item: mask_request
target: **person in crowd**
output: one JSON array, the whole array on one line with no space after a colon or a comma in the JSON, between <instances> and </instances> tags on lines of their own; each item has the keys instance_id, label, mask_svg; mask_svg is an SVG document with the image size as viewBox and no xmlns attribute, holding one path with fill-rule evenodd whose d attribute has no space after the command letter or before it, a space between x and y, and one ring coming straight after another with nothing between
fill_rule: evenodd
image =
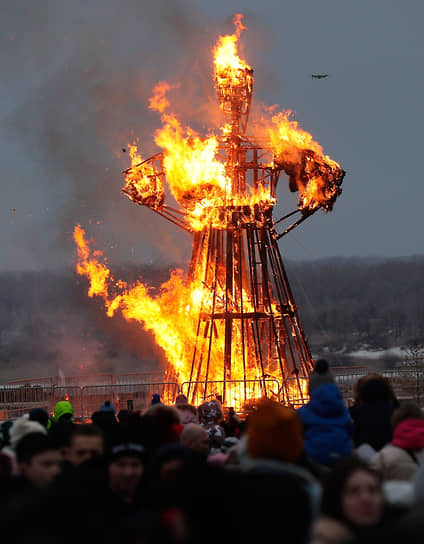
<instances>
[{"instance_id":1,"label":"person in crowd","mask_svg":"<svg viewBox=\"0 0 424 544\"><path fill-rule=\"evenodd\" d=\"M241 421L239 417L236 413L233 407L229 407L227 414L223 423L222 424L226 437L234 437L239 438L241 434Z\"/></svg>"},{"instance_id":2,"label":"person in crowd","mask_svg":"<svg viewBox=\"0 0 424 544\"><path fill-rule=\"evenodd\" d=\"M371 465L374 469L379 471L384 480L410 481L422 463L424 456L424 416L419 406L414 403L405 403L395 410L392 417L393 436L392 441L381 449L371 460Z\"/></svg>"},{"instance_id":3,"label":"person in crowd","mask_svg":"<svg viewBox=\"0 0 424 544\"><path fill-rule=\"evenodd\" d=\"M149 455L153 455L155 451L164 446L171 443L179 443L183 427L181 423L178 410L174 407L157 403L149 407L142 416L135 416L131 418L131 432L136 434L142 438L144 445L148 451Z\"/></svg>"},{"instance_id":4,"label":"person in crowd","mask_svg":"<svg viewBox=\"0 0 424 544\"><path fill-rule=\"evenodd\" d=\"M349 456L352 450L352 437L354 429L351 418L339 389L335 383L326 360L320 359L315 364L314 369L309 378L309 389L310 401L298 410L298 414L302 422L305 433L305 450L308 456L316 462L326 466L332 466L337 462Z\"/></svg>"},{"instance_id":5,"label":"person in crowd","mask_svg":"<svg viewBox=\"0 0 424 544\"><path fill-rule=\"evenodd\" d=\"M119 426L117 418L116 418L114 409L110 410L110 409L103 410L101 409L94 412L91 416L92 423L97 427L101 429L103 433L105 442L107 446L115 440L115 436L118 432L119 435Z\"/></svg>"},{"instance_id":6,"label":"person in crowd","mask_svg":"<svg viewBox=\"0 0 424 544\"><path fill-rule=\"evenodd\" d=\"M49 435L61 449L63 454L65 450L69 445L70 435L75 426L74 419L74 412L72 404L68 401L58 401L55 406L52 425L48 432Z\"/></svg>"},{"instance_id":7,"label":"person in crowd","mask_svg":"<svg viewBox=\"0 0 424 544\"><path fill-rule=\"evenodd\" d=\"M112 412L114 415L116 411L110 400L106 400L100 407L100 411L103 412Z\"/></svg>"},{"instance_id":8,"label":"person in crowd","mask_svg":"<svg viewBox=\"0 0 424 544\"><path fill-rule=\"evenodd\" d=\"M25 414L19 418L14 421L11 427L9 432L10 438L10 445L13 450L16 451L17 446L21 439L27 435L32 433L36 433L47 434L47 429L42 424L37 421L30 420L29 414Z\"/></svg>"},{"instance_id":9,"label":"person in crowd","mask_svg":"<svg viewBox=\"0 0 424 544\"><path fill-rule=\"evenodd\" d=\"M211 449L211 453L219 453L222 445L225 439L225 432L222 426L223 420L223 413L221 405L218 399L214 399L203 403L198 408L199 419L201 424L207 432L209 436Z\"/></svg>"},{"instance_id":10,"label":"person in crowd","mask_svg":"<svg viewBox=\"0 0 424 544\"><path fill-rule=\"evenodd\" d=\"M323 488L321 504L321 512L322 516L315 524L313 530L313 542L320 544L336 544L349 543L355 539L368 538L386 522L385 513L385 502L382 487L382 481L380 475L375 471L364 461L355 456L351 457L342 461L330 472Z\"/></svg>"},{"instance_id":11,"label":"person in crowd","mask_svg":"<svg viewBox=\"0 0 424 544\"><path fill-rule=\"evenodd\" d=\"M206 458L209 454L210 450L210 445L209 436L205 428L198 424L191 423L185 426L182 432L180 441L183 446L185 446L191 450Z\"/></svg>"},{"instance_id":12,"label":"person in crowd","mask_svg":"<svg viewBox=\"0 0 424 544\"><path fill-rule=\"evenodd\" d=\"M366 382L376 379L382 381L385 385L387 389L387 397L390 403L395 409L399 407L400 403L396 396L391 383L389 379L380 374L374 373L370 373L361 377L356 381L354 389L354 402L352 408L359 406L363 403L362 389Z\"/></svg>"},{"instance_id":13,"label":"person in crowd","mask_svg":"<svg viewBox=\"0 0 424 544\"><path fill-rule=\"evenodd\" d=\"M69 462L72 466L76 467L89 459L103 455L104 451L104 438L102 430L97 426L93 424L88 424L86 425L77 425L71 432L69 445L64 452L64 457L65 461Z\"/></svg>"},{"instance_id":14,"label":"person in crowd","mask_svg":"<svg viewBox=\"0 0 424 544\"><path fill-rule=\"evenodd\" d=\"M41 489L45 489L51 486L53 482L61 472L63 459L60 451L52 440L43 433L34 432L28 434L21 439L16 446L16 457L19 474L24 477L34 486Z\"/></svg>"},{"instance_id":15,"label":"person in crowd","mask_svg":"<svg viewBox=\"0 0 424 544\"><path fill-rule=\"evenodd\" d=\"M160 394L155 393L155 394L152 395L151 405L162 404L163 404L161 400Z\"/></svg>"},{"instance_id":16,"label":"person in crowd","mask_svg":"<svg viewBox=\"0 0 424 544\"><path fill-rule=\"evenodd\" d=\"M187 396L181 393L177 395L175 401L175 405L181 404L186 405L184 404L189 404Z\"/></svg>"},{"instance_id":17,"label":"person in crowd","mask_svg":"<svg viewBox=\"0 0 424 544\"><path fill-rule=\"evenodd\" d=\"M178 410L181 424L184 426L191 424L199 424L198 412L196 407L187 403L184 403L180 401L175 403L175 408Z\"/></svg>"},{"instance_id":18,"label":"person in crowd","mask_svg":"<svg viewBox=\"0 0 424 544\"><path fill-rule=\"evenodd\" d=\"M47 429L50 429L52 425L52 422L49 415L47 411L42 408L34 408L30 410L29 415L29 419L32 421L37 421L41 424Z\"/></svg>"},{"instance_id":19,"label":"person in crowd","mask_svg":"<svg viewBox=\"0 0 424 544\"><path fill-rule=\"evenodd\" d=\"M69 401L63 400L65 401L58 401L55 406L54 411L54 422L57 424L64 424L68 422L73 422L74 411L72 405Z\"/></svg>"},{"instance_id":20,"label":"person in crowd","mask_svg":"<svg viewBox=\"0 0 424 544\"><path fill-rule=\"evenodd\" d=\"M13 421L8 430L8 444L2 448L2 454L8 456L10 460L12 468L12 474L17 474L18 470L16 456L16 448L21 439L27 435L33 433L47 434L47 431L45 427L37 421L30 420L29 414L25 414L14 421Z\"/></svg>"},{"instance_id":21,"label":"person in crowd","mask_svg":"<svg viewBox=\"0 0 424 544\"><path fill-rule=\"evenodd\" d=\"M49 492L62 469L62 455L57 445L46 433L33 432L24 436L16 445L16 456L19 474L11 478L1 492L0 522L4 531L8 535L7 542L22 542L34 541L35 537L39 535L40 528L46 524L42 517L45 513L45 507Z\"/></svg>"},{"instance_id":22,"label":"person in crowd","mask_svg":"<svg viewBox=\"0 0 424 544\"><path fill-rule=\"evenodd\" d=\"M354 423L354 433L353 437L354 445L357 448L362 445L367 444L377 452L392 440L392 435L393 431L392 427L391 420L395 406L393 400L393 394L385 379L381 377L374 377L364 381L358 390L358 401L356 406L352 407L351 412L351 416Z\"/></svg>"},{"instance_id":23,"label":"person in crowd","mask_svg":"<svg viewBox=\"0 0 424 544\"><path fill-rule=\"evenodd\" d=\"M268 498L265 488L275 486L281 491L278 501L281 516L280 521L283 525L292 528L295 521L299 532L288 531L292 538L290 542L308 542L312 523L317 514L318 504L320 493L320 485L313 475L300 465L304 447L302 423L295 410L277 403L268 399L263 399L249 415L247 434L240 440L239 447L240 470L257 490L263 490L255 496L260 496L262 500L253 502L261 511L260 517L264 517L267 508L273 510L274 506L270 504L272 493ZM301 523L297 509L301 509L303 513ZM255 534L259 537L259 528L255 528ZM254 516L254 507L250 515Z\"/></svg>"},{"instance_id":24,"label":"person in crowd","mask_svg":"<svg viewBox=\"0 0 424 544\"><path fill-rule=\"evenodd\" d=\"M140 442L135 442L125 430L120 430L106 446L105 455L91 457L73 469L73 478L61 483L56 492L58 498L55 502L51 511L56 527L69 527L65 536L67 542L95 542L132 542L130 524L149 496L145 491L145 476L147 457L146 450ZM77 507L76 515L71 514L73 525L69 526L70 513Z\"/></svg>"},{"instance_id":25,"label":"person in crowd","mask_svg":"<svg viewBox=\"0 0 424 544\"><path fill-rule=\"evenodd\" d=\"M133 505L137 503L138 499L137 495L140 489L140 485L144 473L144 469L146 453L144 448L140 443L126 442L118 442L111 447L108 456L108 485L113 495L121 505Z\"/></svg>"}]
</instances>

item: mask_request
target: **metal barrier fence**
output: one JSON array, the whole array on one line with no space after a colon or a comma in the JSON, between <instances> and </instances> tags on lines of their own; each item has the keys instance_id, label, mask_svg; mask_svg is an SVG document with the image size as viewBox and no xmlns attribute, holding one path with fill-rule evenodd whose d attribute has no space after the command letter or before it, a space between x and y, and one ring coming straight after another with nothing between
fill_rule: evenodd
<instances>
[{"instance_id":1,"label":"metal barrier fence","mask_svg":"<svg viewBox=\"0 0 424 544\"><path fill-rule=\"evenodd\" d=\"M38 378L31 378L17 379L11 380L6 382L5 386L12 387L32 387L36 386L43 387L54 386L54 379L51 377L40 377Z\"/></svg>"},{"instance_id":2,"label":"metal barrier fence","mask_svg":"<svg viewBox=\"0 0 424 544\"><path fill-rule=\"evenodd\" d=\"M71 386L101 385L124 384L153 383L164 382L165 373L162 371L157 372L143 372L120 374L105 373L70 376L65 376L61 375L53 377L27 378L11 380L7 381L3 387L32 387L37 386L41 387L58 386L62 387Z\"/></svg>"},{"instance_id":3,"label":"metal barrier fence","mask_svg":"<svg viewBox=\"0 0 424 544\"><path fill-rule=\"evenodd\" d=\"M174 404L180 388L176 382L162 382L161 383L121 384L93 386L86 386L82 388L82 415L83 419L90 418L92 414L100 408L101 404L109 399L118 412L121 409L127 409L144 411L151 403L152 395L156 393L160 395L163 400L166 404Z\"/></svg>"},{"instance_id":4,"label":"metal barrier fence","mask_svg":"<svg viewBox=\"0 0 424 544\"><path fill-rule=\"evenodd\" d=\"M293 377L291 378L286 378L281 386L281 399L283 403L294 408L298 408L302 406L309 400L308 389L308 377Z\"/></svg>"},{"instance_id":5,"label":"metal barrier fence","mask_svg":"<svg viewBox=\"0 0 424 544\"><path fill-rule=\"evenodd\" d=\"M274 400L280 403L280 385L277 379L264 379L260 380L241 380L215 381L207 381L185 382L181 384L181 391L188 399L193 404L198 405L205 401L216 398L220 399L223 404L233 407L236 411L244 411L249 405L249 401L253 401L260 398L266 397Z\"/></svg>"},{"instance_id":6,"label":"metal barrier fence","mask_svg":"<svg viewBox=\"0 0 424 544\"><path fill-rule=\"evenodd\" d=\"M14 387L6 387L0 390L0 419L13 419L27 413L33 408L43 408L50 412L52 412L57 402L61 400L69 400L73 405L75 417L82 417L81 391L81 387L60 387L56 386L44 387L33 387L25 386L20 388Z\"/></svg>"},{"instance_id":7,"label":"metal barrier fence","mask_svg":"<svg viewBox=\"0 0 424 544\"><path fill-rule=\"evenodd\" d=\"M242 412L249 408L257 399L265 397L296 407L300 406L308 400L307 389L307 378L288 378L282 385L277 379L213 381L184 382L180 387L176 382L154 381L147 383L130 383L133 379L152 376L151 372L122 375L123 382L127 379L129 383L98 384L81 387L77 385L38 385L26 380L21 383L15 382L0 386L0 421L19 417L36 407L42 407L52 414L55 404L60 400L68 400L73 404L75 418L89 419L93 412L97 411L105 400L110 400L117 410L126 408L143 411L150 405L153 393L158 393L166 404L173 404L180 391L186 395L191 403L198 405L207 400L219 398L226 407L232 406L236 411ZM403 400L409 399L420 402L424 399L424 370L395 369L380 372L389 380L398 399ZM360 372L335 374L334 378L347 404L351 405L355 396L355 388L359 379L367 375L369 369Z\"/></svg>"}]
</instances>

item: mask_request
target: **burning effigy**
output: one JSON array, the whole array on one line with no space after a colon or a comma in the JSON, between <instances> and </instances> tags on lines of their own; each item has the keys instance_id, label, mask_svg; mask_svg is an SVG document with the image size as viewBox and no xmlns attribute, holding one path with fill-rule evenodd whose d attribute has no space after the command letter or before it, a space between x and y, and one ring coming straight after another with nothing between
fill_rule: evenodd
<instances>
[{"instance_id":1,"label":"burning effigy","mask_svg":"<svg viewBox=\"0 0 424 544\"><path fill-rule=\"evenodd\" d=\"M103 297L108 317L120 311L126 320L134 320L153 333L156 343L163 349L167 362L166 381L178 383L191 403L198 403L218 397L225 405L242 408L261 396L292 404L304 403L307 397L305 381L312 367L311 353L300 322L277 242L283 236L318 210L330 211L340 193L345 172L306 131L302 130L289 111L264 115L255 122L252 135L247 131L254 83L253 70L238 54L238 41L245 28L242 14L234 17L234 34L220 36L214 50L215 85L223 119L219 133L203 136L181 122L167 97L171 84L160 82L153 91L149 106L160 114L162 125L155 133L155 142L160 150L150 158L143 158L136 144L128 145L132 163L124 172L125 184L123 191L132 201L149 208L193 235L192 259L188 271L174 270L156 294L141 280L134 286L114 279L101 252L92 248L81 225L75 226L74 237L78 250L77 272L89 279L88 295ZM297 208L277 221L273 217L277 185L282 173L287 176L290 191L298 193ZM276 225L298 214L297 218L281 233L277 233ZM166 191L171 193L180 208L167 206Z\"/></svg>"}]
</instances>

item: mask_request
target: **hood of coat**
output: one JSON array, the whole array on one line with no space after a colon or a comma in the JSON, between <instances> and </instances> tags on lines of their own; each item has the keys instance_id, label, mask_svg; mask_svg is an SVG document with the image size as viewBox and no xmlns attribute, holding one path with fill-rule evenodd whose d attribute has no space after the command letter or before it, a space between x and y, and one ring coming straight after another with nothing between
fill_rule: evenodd
<instances>
[{"instance_id":1,"label":"hood of coat","mask_svg":"<svg viewBox=\"0 0 424 544\"><path fill-rule=\"evenodd\" d=\"M395 428L393 434L392 444L403 449L414 450L419 450L424 448L424 419L409 418L399 423Z\"/></svg>"},{"instance_id":2,"label":"hood of coat","mask_svg":"<svg viewBox=\"0 0 424 544\"><path fill-rule=\"evenodd\" d=\"M332 383L328 383L318 387L312 392L309 404L314 413L322 417L337 417L342 415L345 413L346 409L344 401L340 391L336 384Z\"/></svg>"}]
</instances>

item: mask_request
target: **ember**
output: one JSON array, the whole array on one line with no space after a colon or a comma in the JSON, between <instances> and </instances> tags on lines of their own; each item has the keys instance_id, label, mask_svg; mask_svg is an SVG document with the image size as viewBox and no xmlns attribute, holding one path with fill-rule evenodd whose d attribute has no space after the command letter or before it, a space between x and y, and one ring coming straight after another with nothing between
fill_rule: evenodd
<instances>
[{"instance_id":1,"label":"ember","mask_svg":"<svg viewBox=\"0 0 424 544\"><path fill-rule=\"evenodd\" d=\"M288 403L302 403L306 400L305 379L312 366L311 354L300 323L277 243L278 239L319 209L331 210L341 190L344 172L338 164L323 153L321 146L291 118L290 112L282 112L267 119L265 115L255 127L255 135L247 135L247 128L254 82L252 68L238 56L237 42L245 28L240 14L234 19L235 33L220 37L214 51L216 93L226 122L221 128L222 135L201 136L188 127L184 127L173 112L167 94L173 86L165 82L159 83L154 90L149 106L161 113L162 127L155 133L155 141L161 151L144 161L135 145L128 146L133 165L124 172L126 184L123 191L134 202L146 206L194 235L192 258L188 274L177 269L155 295L140 281L135 287L113 280L100 251L92 251L80 226L75 227L74 237L78 247L78 272L90 279L89 296L103 296L109 317L119 310L125 318L136 320L153 333L157 342L164 350L168 363L167 380L179 382L191 402L195 403L219 395L225 404L240 409L262 395ZM282 170L288 175L290 191L299 191L298 208L275 222L273 218L277 184ZM300 218L278 235L274 226L298 213ZM181 208L175 209L165 204L165 183Z\"/></svg>"}]
</instances>

